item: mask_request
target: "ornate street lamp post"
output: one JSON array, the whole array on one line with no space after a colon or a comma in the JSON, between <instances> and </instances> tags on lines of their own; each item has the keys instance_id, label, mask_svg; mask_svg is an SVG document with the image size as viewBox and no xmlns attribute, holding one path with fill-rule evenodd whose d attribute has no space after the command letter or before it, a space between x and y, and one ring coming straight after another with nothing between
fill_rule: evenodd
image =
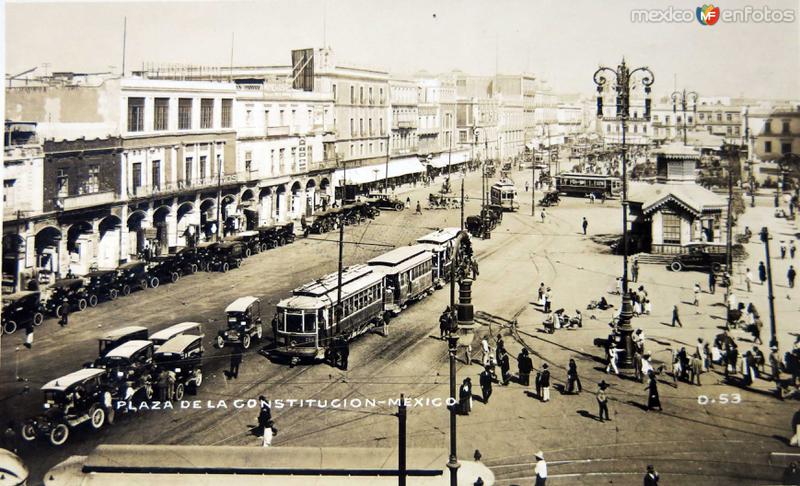
<instances>
[{"instance_id":1,"label":"ornate street lamp post","mask_svg":"<svg viewBox=\"0 0 800 486\"><path fill-rule=\"evenodd\" d=\"M644 116L642 120L649 120L651 102L649 95L654 79L654 74L646 67L640 67L632 70L628 68L623 57L621 64L615 69L602 66L593 74L593 79L597 87L597 118L603 118L603 92L608 80L606 76L612 75L615 81L614 88L616 95L616 111L614 119L621 122L622 130L622 179L623 247L622 303L617 328L624 347L624 353L619 362L626 367L631 367L633 363L633 344L631 336L633 331L630 323L633 312L631 297L628 291L628 222L626 134L628 120L632 119L630 115L630 93L632 84L636 84L633 77L637 73L643 73L638 81L644 86L645 98Z\"/></svg>"},{"instance_id":2,"label":"ornate street lamp post","mask_svg":"<svg viewBox=\"0 0 800 486\"><path fill-rule=\"evenodd\" d=\"M687 105L690 100L692 105L691 112L696 115L696 110L697 100L699 95L696 92L692 91L687 92L685 88L681 91L675 91L670 95L673 102L673 113L676 113L678 104L680 104L683 115L683 142L685 146L687 143L687 133L688 129L687 124Z\"/></svg>"}]
</instances>

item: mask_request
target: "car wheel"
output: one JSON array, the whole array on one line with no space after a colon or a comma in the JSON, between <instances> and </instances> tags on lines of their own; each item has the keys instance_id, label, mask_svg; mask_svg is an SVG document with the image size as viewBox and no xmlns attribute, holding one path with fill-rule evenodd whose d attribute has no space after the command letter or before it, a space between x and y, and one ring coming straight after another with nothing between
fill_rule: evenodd
<instances>
[{"instance_id":1,"label":"car wheel","mask_svg":"<svg viewBox=\"0 0 800 486\"><path fill-rule=\"evenodd\" d=\"M159 277L154 277L150 280L149 285L152 288L156 288L158 287L160 282L158 278Z\"/></svg>"},{"instance_id":2,"label":"car wheel","mask_svg":"<svg viewBox=\"0 0 800 486\"><path fill-rule=\"evenodd\" d=\"M722 268L722 265L718 262L713 262L711 266L712 272L717 273L721 272Z\"/></svg>"},{"instance_id":3,"label":"car wheel","mask_svg":"<svg viewBox=\"0 0 800 486\"><path fill-rule=\"evenodd\" d=\"M250 257L252 253L250 249L251 248L247 248L244 253L246 259Z\"/></svg>"},{"instance_id":4,"label":"car wheel","mask_svg":"<svg viewBox=\"0 0 800 486\"><path fill-rule=\"evenodd\" d=\"M66 424L60 423L51 429L50 436L50 442L55 446L59 446L64 444L67 440L69 436L69 428Z\"/></svg>"},{"instance_id":5,"label":"car wheel","mask_svg":"<svg viewBox=\"0 0 800 486\"><path fill-rule=\"evenodd\" d=\"M261 326L258 326L256 332L256 336L259 341L262 339L263 334L263 330Z\"/></svg>"},{"instance_id":6,"label":"car wheel","mask_svg":"<svg viewBox=\"0 0 800 486\"><path fill-rule=\"evenodd\" d=\"M251 343L251 339L249 334L245 334L242 339L242 347L245 349L249 349Z\"/></svg>"},{"instance_id":7,"label":"car wheel","mask_svg":"<svg viewBox=\"0 0 800 486\"><path fill-rule=\"evenodd\" d=\"M121 292L123 296L127 296L130 294L131 290L131 289L130 285L126 285L123 285L122 290L122 292Z\"/></svg>"},{"instance_id":8,"label":"car wheel","mask_svg":"<svg viewBox=\"0 0 800 486\"><path fill-rule=\"evenodd\" d=\"M43 323L44 317L42 313L40 312L35 312L33 316L33 322L34 326L39 326Z\"/></svg>"},{"instance_id":9,"label":"car wheel","mask_svg":"<svg viewBox=\"0 0 800 486\"><path fill-rule=\"evenodd\" d=\"M144 389L145 398L149 401L152 400L154 393L153 387L149 385L146 385Z\"/></svg>"},{"instance_id":10,"label":"car wheel","mask_svg":"<svg viewBox=\"0 0 800 486\"><path fill-rule=\"evenodd\" d=\"M179 280L180 276L177 272L172 272L170 275L171 284L176 282Z\"/></svg>"},{"instance_id":11,"label":"car wheel","mask_svg":"<svg viewBox=\"0 0 800 486\"><path fill-rule=\"evenodd\" d=\"M195 388L199 388L202 385L203 381L203 376L202 371L201 369L197 369L195 373L195 377L194 384Z\"/></svg>"},{"instance_id":12,"label":"car wheel","mask_svg":"<svg viewBox=\"0 0 800 486\"><path fill-rule=\"evenodd\" d=\"M63 313L63 307L62 305L58 305L55 309L55 317L61 318Z\"/></svg>"},{"instance_id":13,"label":"car wheel","mask_svg":"<svg viewBox=\"0 0 800 486\"><path fill-rule=\"evenodd\" d=\"M191 264L189 268L190 272L188 273L193 274L198 272L198 265L196 264Z\"/></svg>"},{"instance_id":14,"label":"car wheel","mask_svg":"<svg viewBox=\"0 0 800 486\"><path fill-rule=\"evenodd\" d=\"M404 204L400 203L397 203L395 206L395 210L398 211L402 211L404 208Z\"/></svg>"},{"instance_id":15,"label":"car wheel","mask_svg":"<svg viewBox=\"0 0 800 486\"><path fill-rule=\"evenodd\" d=\"M224 273L228 271L230 267L228 263L226 262L221 265L221 271Z\"/></svg>"},{"instance_id":16,"label":"car wheel","mask_svg":"<svg viewBox=\"0 0 800 486\"><path fill-rule=\"evenodd\" d=\"M30 423L25 423L20 431L22 437L25 441L30 442L35 440L37 436L36 429L34 425Z\"/></svg>"},{"instance_id":17,"label":"car wheel","mask_svg":"<svg viewBox=\"0 0 800 486\"><path fill-rule=\"evenodd\" d=\"M90 412L90 423L93 429L97 430L101 428L105 424L106 415L105 410L101 407L95 404Z\"/></svg>"},{"instance_id":18,"label":"car wheel","mask_svg":"<svg viewBox=\"0 0 800 486\"><path fill-rule=\"evenodd\" d=\"M140 282L140 286L142 290L144 290L148 288L148 283L146 279L142 279Z\"/></svg>"},{"instance_id":19,"label":"car wheel","mask_svg":"<svg viewBox=\"0 0 800 486\"><path fill-rule=\"evenodd\" d=\"M109 426L113 424L115 420L115 416L116 412L113 408L108 408L106 414L106 422Z\"/></svg>"},{"instance_id":20,"label":"car wheel","mask_svg":"<svg viewBox=\"0 0 800 486\"><path fill-rule=\"evenodd\" d=\"M18 326L16 322L12 320L8 320L10 321L6 321L3 325L3 332L6 334L12 334L16 331Z\"/></svg>"},{"instance_id":21,"label":"car wheel","mask_svg":"<svg viewBox=\"0 0 800 486\"><path fill-rule=\"evenodd\" d=\"M682 264L678 261L672 261L670 265L670 269L674 272L680 272L682 269L683 268Z\"/></svg>"},{"instance_id":22,"label":"car wheel","mask_svg":"<svg viewBox=\"0 0 800 486\"><path fill-rule=\"evenodd\" d=\"M81 311L85 310L85 309L87 306L87 300L83 298L80 298L78 302L78 310Z\"/></svg>"},{"instance_id":23,"label":"car wheel","mask_svg":"<svg viewBox=\"0 0 800 486\"><path fill-rule=\"evenodd\" d=\"M284 246L286 243L286 239L284 237L280 237L278 242L279 246Z\"/></svg>"},{"instance_id":24,"label":"car wheel","mask_svg":"<svg viewBox=\"0 0 800 486\"><path fill-rule=\"evenodd\" d=\"M119 295L119 293L117 289L111 289L109 292L109 299L112 300L112 301L117 299Z\"/></svg>"},{"instance_id":25,"label":"car wheel","mask_svg":"<svg viewBox=\"0 0 800 486\"><path fill-rule=\"evenodd\" d=\"M266 243L261 243L259 247L260 252L264 252L267 251L268 247Z\"/></svg>"},{"instance_id":26,"label":"car wheel","mask_svg":"<svg viewBox=\"0 0 800 486\"><path fill-rule=\"evenodd\" d=\"M98 296L93 294L89 296L88 303L90 307L96 307L98 303Z\"/></svg>"},{"instance_id":27,"label":"car wheel","mask_svg":"<svg viewBox=\"0 0 800 486\"><path fill-rule=\"evenodd\" d=\"M224 347L225 343L225 341L223 337L221 336L217 336L216 341L216 347L220 349L221 349Z\"/></svg>"},{"instance_id":28,"label":"car wheel","mask_svg":"<svg viewBox=\"0 0 800 486\"><path fill-rule=\"evenodd\" d=\"M185 387L184 389L184 384L180 383L178 383L175 388L174 395L174 399L178 401L182 400L184 397Z\"/></svg>"}]
</instances>

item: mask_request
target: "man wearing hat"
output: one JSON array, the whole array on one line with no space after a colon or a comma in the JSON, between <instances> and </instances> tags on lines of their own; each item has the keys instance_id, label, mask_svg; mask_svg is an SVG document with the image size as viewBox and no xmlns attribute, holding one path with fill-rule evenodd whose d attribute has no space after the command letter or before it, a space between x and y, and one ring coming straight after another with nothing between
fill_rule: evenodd
<instances>
[{"instance_id":1,"label":"man wearing hat","mask_svg":"<svg viewBox=\"0 0 800 486\"><path fill-rule=\"evenodd\" d=\"M609 386L603 379L599 385L599 389L596 396L599 408L599 418L602 423L605 420L610 420L608 408L608 398L606 394L606 390Z\"/></svg>"},{"instance_id":2,"label":"man wearing hat","mask_svg":"<svg viewBox=\"0 0 800 486\"><path fill-rule=\"evenodd\" d=\"M657 486L659 479L659 474L655 471L654 466L648 464L646 474L643 482L644 486Z\"/></svg>"},{"instance_id":3,"label":"man wearing hat","mask_svg":"<svg viewBox=\"0 0 800 486\"><path fill-rule=\"evenodd\" d=\"M535 457L537 460L535 467L535 473L536 477L535 486L545 486L546 481L547 477L547 466L543 456L543 452L538 450L535 454Z\"/></svg>"},{"instance_id":4,"label":"man wearing hat","mask_svg":"<svg viewBox=\"0 0 800 486\"><path fill-rule=\"evenodd\" d=\"M769 356L769 360L771 371L771 377L773 381L777 384L780 376L781 364L781 358L778 352L778 346L772 346L771 351Z\"/></svg>"}]
</instances>

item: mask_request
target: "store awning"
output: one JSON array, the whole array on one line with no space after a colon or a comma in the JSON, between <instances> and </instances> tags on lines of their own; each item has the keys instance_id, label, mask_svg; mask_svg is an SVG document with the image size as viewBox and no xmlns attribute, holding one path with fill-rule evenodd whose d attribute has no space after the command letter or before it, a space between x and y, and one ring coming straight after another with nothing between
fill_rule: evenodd
<instances>
[{"instance_id":1,"label":"store awning","mask_svg":"<svg viewBox=\"0 0 800 486\"><path fill-rule=\"evenodd\" d=\"M448 166L448 164L451 166L464 163L469 160L469 151L454 151L452 152L447 152L441 153L431 159L429 165L435 168L443 168Z\"/></svg>"},{"instance_id":2,"label":"store awning","mask_svg":"<svg viewBox=\"0 0 800 486\"><path fill-rule=\"evenodd\" d=\"M379 181L385 179L387 174L387 167L383 164L378 164L362 167L350 168L346 169L347 184L362 184ZM424 173L426 169L416 156L390 160L388 167L388 177L391 178L417 173ZM345 172L342 168L336 171L335 178L340 181L344 179Z\"/></svg>"}]
</instances>

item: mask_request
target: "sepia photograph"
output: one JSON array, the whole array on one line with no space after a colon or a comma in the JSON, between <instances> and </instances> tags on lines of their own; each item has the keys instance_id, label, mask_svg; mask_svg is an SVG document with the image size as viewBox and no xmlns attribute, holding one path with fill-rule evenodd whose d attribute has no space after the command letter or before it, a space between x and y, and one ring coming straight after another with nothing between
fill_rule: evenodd
<instances>
[{"instance_id":1,"label":"sepia photograph","mask_svg":"<svg viewBox=\"0 0 800 486\"><path fill-rule=\"evenodd\" d=\"M728 0L719 3L574 0L5 0L0 8L4 35L2 281L0 344L0 486L598 486L800 486L800 293L795 285L800 259L800 5L797 0Z\"/></svg>"}]
</instances>

